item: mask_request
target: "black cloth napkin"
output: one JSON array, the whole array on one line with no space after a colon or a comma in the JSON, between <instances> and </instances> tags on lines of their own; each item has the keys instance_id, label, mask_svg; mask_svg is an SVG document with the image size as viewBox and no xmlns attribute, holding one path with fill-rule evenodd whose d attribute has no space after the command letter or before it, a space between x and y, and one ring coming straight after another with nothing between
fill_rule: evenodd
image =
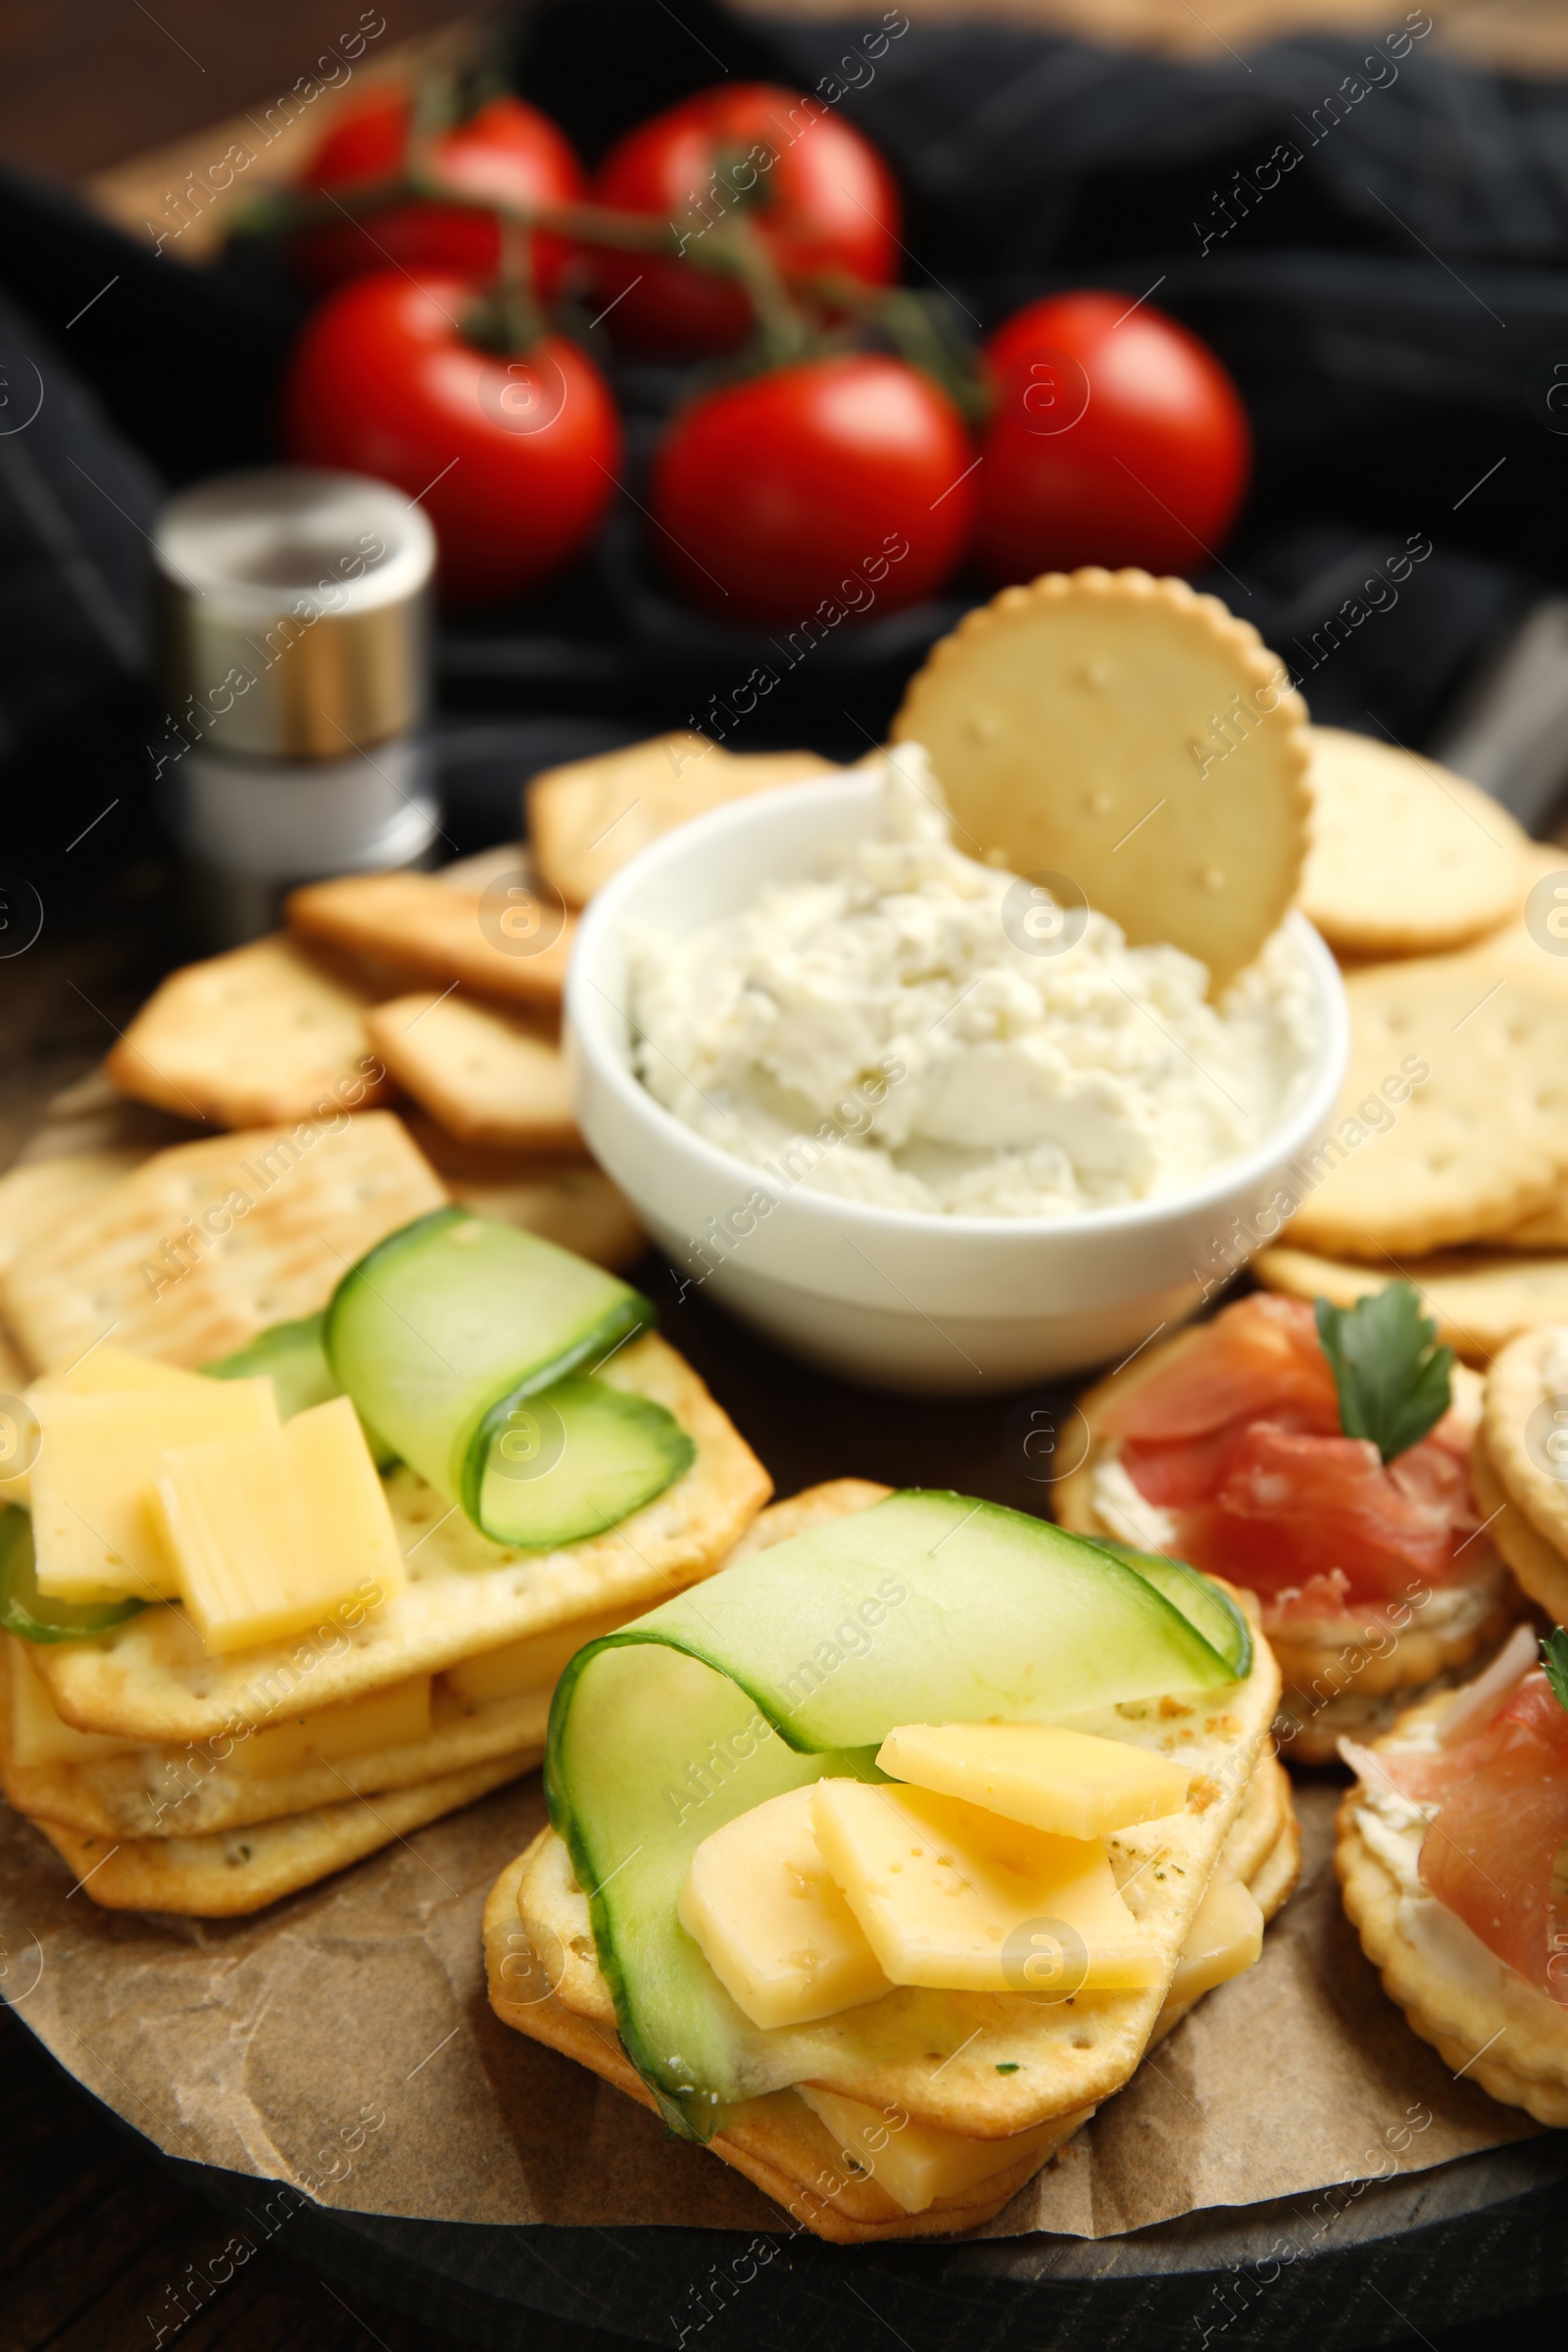
<instances>
[{"instance_id":1,"label":"black cloth napkin","mask_svg":"<svg viewBox=\"0 0 1568 2352\"><path fill-rule=\"evenodd\" d=\"M549 0L513 25L506 50L514 86L557 118L590 163L637 120L729 74L814 90L883 148L907 200L907 282L932 288L977 332L1040 292L1090 283L1150 297L1208 338L1241 382L1258 441L1254 489L1235 534L1200 581L1252 620L1300 677L1317 718L1426 743L1481 662L1568 565L1556 523L1567 447L1546 395L1568 376L1568 84L1480 72L1440 51L1421 10L1394 11L1378 39L1298 38L1195 66L997 24L908 24L898 7L826 22L742 20L704 0ZM147 678L146 532L161 488L272 457L276 384L305 307L273 257L247 247L205 271L106 227L67 195L7 172L0 185L0 804L8 812L1 863L35 875L103 869L145 838L145 750L161 718ZM448 765L448 828L465 848L515 830L517 779L530 765L710 714L763 655L763 641L690 613L669 592L630 497L577 570L518 608L445 620L437 672ZM879 734L926 647L985 586L964 578L939 603L838 632L790 672L734 739L741 749L801 742L850 757ZM602 350L627 411L635 474L679 385L673 370L626 367ZM1413 544L1428 549L1391 595L1388 562ZM112 799L120 805L72 850L73 837ZM34 382L44 389L38 416L19 426Z\"/></svg>"}]
</instances>

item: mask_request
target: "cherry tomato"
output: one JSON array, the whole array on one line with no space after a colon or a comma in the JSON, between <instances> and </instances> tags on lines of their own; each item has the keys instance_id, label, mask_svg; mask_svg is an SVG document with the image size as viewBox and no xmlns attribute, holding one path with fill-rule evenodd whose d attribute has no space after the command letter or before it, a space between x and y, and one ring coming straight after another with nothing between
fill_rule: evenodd
<instances>
[{"instance_id":1,"label":"cherry tomato","mask_svg":"<svg viewBox=\"0 0 1568 2352\"><path fill-rule=\"evenodd\" d=\"M1087 291L1044 299L1015 314L987 343L986 361L997 405L983 438L984 463L977 477L976 552L988 572L1000 582L1025 581L1046 570L1094 564L1186 574L1202 565L1233 522L1249 480L1251 443L1246 415L1233 382L1213 353L1177 321L1146 303L1133 308L1124 294Z\"/></svg>"},{"instance_id":2,"label":"cherry tomato","mask_svg":"<svg viewBox=\"0 0 1568 2352\"><path fill-rule=\"evenodd\" d=\"M792 273L839 271L875 287L890 284L897 276L902 207L892 174L868 141L815 99L766 84L739 84L703 92L636 128L612 151L599 172L596 194L604 205L667 220L687 236L686 252L701 254L704 239L744 206L781 269ZM753 323L752 305L734 280L695 262L599 250L593 264L601 304L615 303L611 321L619 340L644 351L680 358L733 350L746 340Z\"/></svg>"},{"instance_id":3,"label":"cherry tomato","mask_svg":"<svg viewBox=\"0 0 1568 2352\"><path fill-rule=\"evenodd\" d=\"M568 338L551 333L516 359L495 356L465 339L461 323L476 290L461 279L435 278L417 284L399 271L382 271L338 290L314 314L295 351L285 388L285 440L289 455L300 462L377 475L420 499L437 534L442 588L459 601L483 601L529 589L582 548L595 531L612 490L621 453L620 425L610 392L592 361Z\"/></svg>"},{"instance_id":4,"label":"cherry tomato","mask_svg":"<svg viewBox=\"0 0 1568 2352\"><path fill-rule=\"evenodd\" d=\"M500 232L492 218L421 199L356 220L343 219L296 234L291 257L306 282L319 292L394 263L418 273L434 270L483 277L495 271L500 254ZM434 140L430 159L435 172L466 195L519 203L580 201L586 192L586 175L564 136L544 114L512 97L499 97ZM394 176L404 168L413 111L412 98L399 89L381 89L339 116L298 176L298 192L337 194ZM572 248L559 236L540 232L533 241L537 289L545 300L553 296Z\"/></svg>"},{"instance_id":5,"label":"cherry tomato","mask_svg":"<svg viewBox=\"0 0 1568 2352\"><path fill-rule=\"evenodd\" d=\"M667 567L696 600L734 621L802 622L828 599L849 612L886 612L916 603L939 587L964 550L971 524L973 449L956 406L935 383L899 359L847 354L798 363L698 398L676 416L656 458L650 500Z\"/></svg>"}]
</instances>

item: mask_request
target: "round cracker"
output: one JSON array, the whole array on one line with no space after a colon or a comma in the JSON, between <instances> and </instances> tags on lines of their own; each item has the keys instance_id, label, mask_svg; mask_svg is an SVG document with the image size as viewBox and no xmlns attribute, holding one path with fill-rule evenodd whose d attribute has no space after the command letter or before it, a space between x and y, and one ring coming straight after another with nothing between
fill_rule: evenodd
<instances>
[{"instance_id":1,"label":"round cracker","mask_svg":"<svg viewBox=\"0 0 1568 2352\"><path fill-rule=\"evenodd\" d=\"M937 644L907 688L892 740L923 744L950 804L959 846L1024 876L1064 875L1136 945L1170 941L1207 964L1217 987L1252 959L1295 897L1306 849L1310 805L1304 706L1252 627L1182 581L1092 567L1006 589Z\"/></svg>"},{"instance_id":2,"label":"round cracker","mask_svg":"<svg viewBox=\"0 0 1568 2352\"><path fill-rule=\"evenodd\" d=\"M1497 1643L1519 1613L1517 1592L1485 1543L1479 1543L1465 1583L1433 1595L1398 1627L1373 1603L1360 1605L1343 1621L1298 1619L1267 1634L1284 1685L1280 1713L1292 1760L1305 1765L1335 1762L1339 1736L1385 1728L1394 1711L1431 1684L1454 1677ZM1094 1505L1095 1467L1116 1451L1120 1442L1105 1433L1103 1416L1113 1396L1119 1400L1203 1341L1206 1328L1199 1324L1139 1354L1130 1364L1086 1392L1076 1407L1083 1420L1062 1441L1075 1452L1085 1444L1083 1459L1053 1488L1054 1516L1068 1532L1094 1538L1108 1534ZM1479 1412L1481 1384L1476 1374L1458 1366L1454 1375L1454 1401Z\"/></svg>"},{"instance_id":3,"label":"round cracker","mask_svg":"<svg viewBox=\"0 0 1568 2352\"><path fill-rule=\"evenodd\" d=\"M1252 1269L1267 1289L1307 1300L1322 1297L1338 1307L1351 1307L1358 1298L1403 1279L1417 1288L1426 1311L1437 1320L1439 1341L1451 1347L1468 1362L1485 1367L1519 1332L1568 1321L1568 1255L1531 1257L1523 1253L1448 1252L1393 1266L1338 1260L1284 1245L1261 1252Z\"/></svg>"},{"instance_id":4,"label":"round cracker","mask_svg":"<svg viewBox=\"0 0 1568 2352\"><path fill-rule=\"evenodd\" d=\"M1403 1932L1400 1883L1361 1836L1356 1820L1362 1793L1358 1787L1347 1794L1337 1816L1336 1865L1347 1912L1387 1992L1419 2036L1435 2046L1451 2072L1477 2082L1494 2099L1523 2108L1544 2125L1568 2125L1568 2018L1557 2004L1503 1965L1492 1984L1445 1970ZM1391 1737L1397 1740L1415 1731L1438 1702L1426 1701L1399 1718Z\"/></svg>"},{"instance_id":5,"label":"round cracker","mask_svg":"<svg viewBox=\"0 0 1568 2352\"><path fill-rule=\"evenodd\" d=\"M1488 1537L1507 1563L1523 1592L1558 1624L1568 1619L1568 1559L1540 1533L1523 1509L1515 1503L1497 1471L1481 1429L1473 1442L1470 1470L1472 1491L1487 1527Z\"/></svg>"},{"instance_id":6,"label":"round cracker","mask_svg":"<svg viewBox=\"0 0 1568 2352\"><path fill-rule=\"evenodd\" d=\"M1568 1176L1568 995L1539 988L1511 962L1479 953L1373 965L1346 978L1351 1036L1348 1069L1338 1108L1320 1140L1299 1152L1284 1180L1304 1194L1289 1228L1289 1241L1332 1256L1405 1256L1508 1231L1553 1202Z\"/></svg>"},{"instance_id":7,"label":"round cracker","mask_svg":"<svg viewBox=\"0 0 1568 2352\"><path fill-rule=\"evenodd\" d=\"M1527 836L1493 797L1442 766L1378 739L1334 728L1309 729L1310 776L1315 802L1312 844L1302 876L1298 905L1333 947L1350 955L1402 956L1452 949L1499 927L1515 913L1521 893Z\"/></svg>"},{"instance_id":8,"label":"round cracker","mask_svg":"<svg viewBox=\"0 0 1568 2352\"><path fill-rule=\"evenodd\" d=\"M1499 1353L1487 1379L1481 1426L1490 1462L1509 1500L1557 1553L1568 1552L1568 1481L1555 1476L1543 1459L1543 1430L1537 1418L1548 1401L1544 1369L1550 1348L1565 1336L1560 1325L1522 1334Z\"/></svg>"}]
</instances>

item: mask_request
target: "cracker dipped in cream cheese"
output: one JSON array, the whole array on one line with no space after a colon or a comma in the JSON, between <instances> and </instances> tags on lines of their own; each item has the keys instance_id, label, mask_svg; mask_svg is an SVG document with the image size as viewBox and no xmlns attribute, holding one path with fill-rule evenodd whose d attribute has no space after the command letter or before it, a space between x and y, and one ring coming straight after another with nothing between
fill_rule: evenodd
<instances>
[{"instance_id":1,"label":"cracker dipped in cream cheese","mask_svg":"<svg viewBox=\"0 0 1568 2352\"><path fill-rule=\"evenodd\" d=\"M658 1101L707 1140L751 1163L845 1199L933 1214L1058 1218L1181 1192L1263 1141L1286 1114L1304 1081L1315 1044L1308 979L1280 934L1213 1004L1203 963L1170 944L1129 947L1118 925L1095 909L1058 909L1045 890L956 849L940 788L918 744L880 755L881 801L875 836L824 855L822 878L772 883L741 911L681 938L634 934L629 974L637 1070Z\"/></svg>"}]
</instances>

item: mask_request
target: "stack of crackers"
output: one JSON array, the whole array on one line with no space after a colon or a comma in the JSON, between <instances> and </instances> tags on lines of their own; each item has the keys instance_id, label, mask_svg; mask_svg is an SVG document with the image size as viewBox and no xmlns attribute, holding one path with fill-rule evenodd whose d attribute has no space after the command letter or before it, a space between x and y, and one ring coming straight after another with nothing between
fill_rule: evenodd
<instances>
[{"instance_id":1,"label":"stack of crackers","mask_svg":"<svg viewBox=\"0 0 1568 2352\"><path fill-rule=\"evenodd\" d=\"M1568 850L1533 843L1491 796L1432 761L1366 736L1311 729L1316 835L1298 902L1342 960L1351 1021L1348 1076L1332 1121L1291 1168L1266 1229L1289 1228L1254 1263L1265 1286L1344 1306L1398 1278L1416 1284L1445 1340L1467 1361L1484 1366L1518 1333L1568 1320Z\"/></svg>"}]
</instances>

